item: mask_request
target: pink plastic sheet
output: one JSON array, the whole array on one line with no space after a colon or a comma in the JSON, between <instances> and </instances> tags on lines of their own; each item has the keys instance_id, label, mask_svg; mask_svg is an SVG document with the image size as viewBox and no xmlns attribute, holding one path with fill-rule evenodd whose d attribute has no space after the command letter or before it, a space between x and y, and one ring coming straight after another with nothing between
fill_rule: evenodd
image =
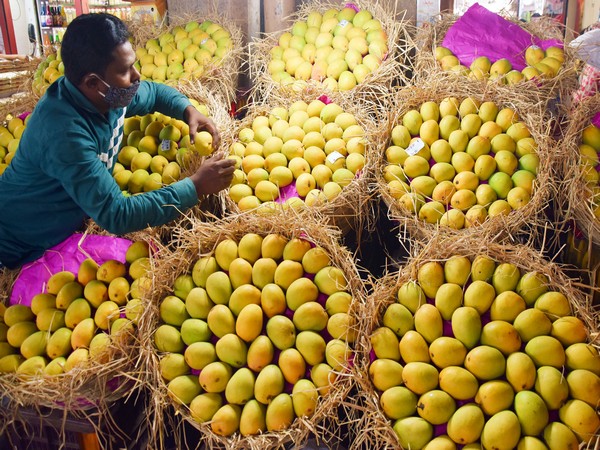
<instances>
[{"instance_id":1,"label":"pink plastic sheet","mask_svg":"<svg viewBox=\"0 0 600 450\"><path fill-rule=\"evenodd\" d=\"M563 47L562 41L556 39L542 40L532 35L523 29L517 24L513 23L475 3L449 28L443 40L441 45L452 51L462 64L468 67L478 56L487 56L492 63L499 59L506 58L511 62L513 69L520 70L526 67L525 52L528 46L536 45L545 50L551 46Z\"/></svg>"},{"instance_id":2,"label":"pink plastic sheet","mask_svg":"<svg viewBox=\"0 0 600 450\"><path fill-rule=\"evenodd\" d=\"M62 242L46 251L38 260L24 266L14 284L10 299L10 304L22 304L30 306L32 297L37 294L45 291L46 284L51 275L61 271L70 271L76 275L80 265L86 258L90 257L100 265L111 258L125 263L125 254L132 242L126 239L111 236L89 235L75 233Z\"/></svg>"},{"instance_id":3,"label":"pink plastic sheet","mask_svg":"<svg viewBox=\"0 0 600 450\"><path fill-rule=\"evenodd\" d=\"M600 128L600 112L596 113L592 120L592 125L593 123L596 127Z\"/></svg>"}]
</instances>

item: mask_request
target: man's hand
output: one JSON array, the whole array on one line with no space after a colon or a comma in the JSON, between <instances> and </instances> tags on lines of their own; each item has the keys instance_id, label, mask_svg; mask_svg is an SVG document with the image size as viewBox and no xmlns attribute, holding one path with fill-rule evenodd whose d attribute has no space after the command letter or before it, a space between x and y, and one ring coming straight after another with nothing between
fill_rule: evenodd
<instances>
[{"instance_id":1,"label":"man's hand","mask_svg":"<svg viewBox=\"0 0 600 450\"><path fill-rule=\"evenodd\" d=\"M196 132L204 130L209 132L213 138L213 147L216 151L220 144L220 136L216 126L212 120L202 114L192 105L189 105L184 112L184 120L189 126L190 139L191 143L194 143L194 137Z\"/></svg>"},{"instance_id":2,"label":"man's hand","mask_svg":"<svg viewBox=\"0 0 600 450\"><path fill-rule=\"evenodd\" d=\"M190 178L195 186L198 197L205 195L218 193L229 186L231 182L235 168L235 161L232 159L220 159L214 157L205 160L201 166Z\"/></svg>"}]
</instances>

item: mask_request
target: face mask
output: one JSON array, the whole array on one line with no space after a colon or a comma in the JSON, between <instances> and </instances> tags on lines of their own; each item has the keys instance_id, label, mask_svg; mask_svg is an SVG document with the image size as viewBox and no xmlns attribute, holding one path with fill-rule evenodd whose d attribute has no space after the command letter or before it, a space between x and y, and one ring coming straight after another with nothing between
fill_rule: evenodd
<instances>
[{"instance_id":1,"label":"face mask","mask_svg":"<svg viewBox=\"0 0 600 450\"><path fill-rule=\"evenodd\" d=\"M140 84L139 80L132 83L129 87L125 88L111 86L103 80L99 76L95 75L98 79L108 87L108 91L105 93L98 91L104 98L105 101L111 109L122 108L128 106L138 89Z\"/></svg>"}]
</instances>

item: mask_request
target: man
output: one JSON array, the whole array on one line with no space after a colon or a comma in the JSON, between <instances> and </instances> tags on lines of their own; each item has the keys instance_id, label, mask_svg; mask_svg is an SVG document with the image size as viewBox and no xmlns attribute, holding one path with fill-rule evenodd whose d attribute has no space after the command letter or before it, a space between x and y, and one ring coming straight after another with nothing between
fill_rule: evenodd
<instances>
[{"instance_id":1,"label":"man","mask_svg":"<svg viewBox=\"0 0 600 450\"><path fill-rule=\"evenodd\" d=\"M201 129L211 132L216 148L220 140L214 123L196 110L187 98L171 87L140 80L140 74L134 66L136 56L128 39L130 34L123 22L110 14L87 14L78 17L67 27L61 48L66 75L53 83L36 106L21 139L18 151L0 179L0 264L10 268L16 268L41 256L45 250L61 242L80 228L87 217L91 217L97 224L114 234L121 234L167 223L198 202L200 196L216 193L229 186L234 169L232 159L209 159L190 177L163 188L136 196L125 197L112 177L112 170L118 154L123 134L123 121L126 116L141 115L156 111L184 120L190 126L190 135Z\"/></svg>"}]
</instances>

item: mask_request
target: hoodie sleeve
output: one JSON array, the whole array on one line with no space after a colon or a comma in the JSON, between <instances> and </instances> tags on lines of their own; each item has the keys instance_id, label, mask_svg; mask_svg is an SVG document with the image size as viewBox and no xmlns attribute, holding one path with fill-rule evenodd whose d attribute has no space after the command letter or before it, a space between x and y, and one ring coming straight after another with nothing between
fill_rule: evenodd
<instances>
[{"instance_id":1,"label":"hoodie sleeve","mask_svg":"<svg viewBox=\"0 0 600 450\"><path fill-rule=\"evenodd\" d=\"M78 142L79 145L58 153L54 158L45 165L47 172L60 181L64 189L86 214L108 231L115 234L122 234L142 229L146 227L162 225L174 219L187 209L197 204L198 200L195 188L192 182L187 178L157 190L129 197L125 197L109 172L96 154L96 145L82 129L76 127L66 130L68 142Z\"/></svg>"}]
</instances>

